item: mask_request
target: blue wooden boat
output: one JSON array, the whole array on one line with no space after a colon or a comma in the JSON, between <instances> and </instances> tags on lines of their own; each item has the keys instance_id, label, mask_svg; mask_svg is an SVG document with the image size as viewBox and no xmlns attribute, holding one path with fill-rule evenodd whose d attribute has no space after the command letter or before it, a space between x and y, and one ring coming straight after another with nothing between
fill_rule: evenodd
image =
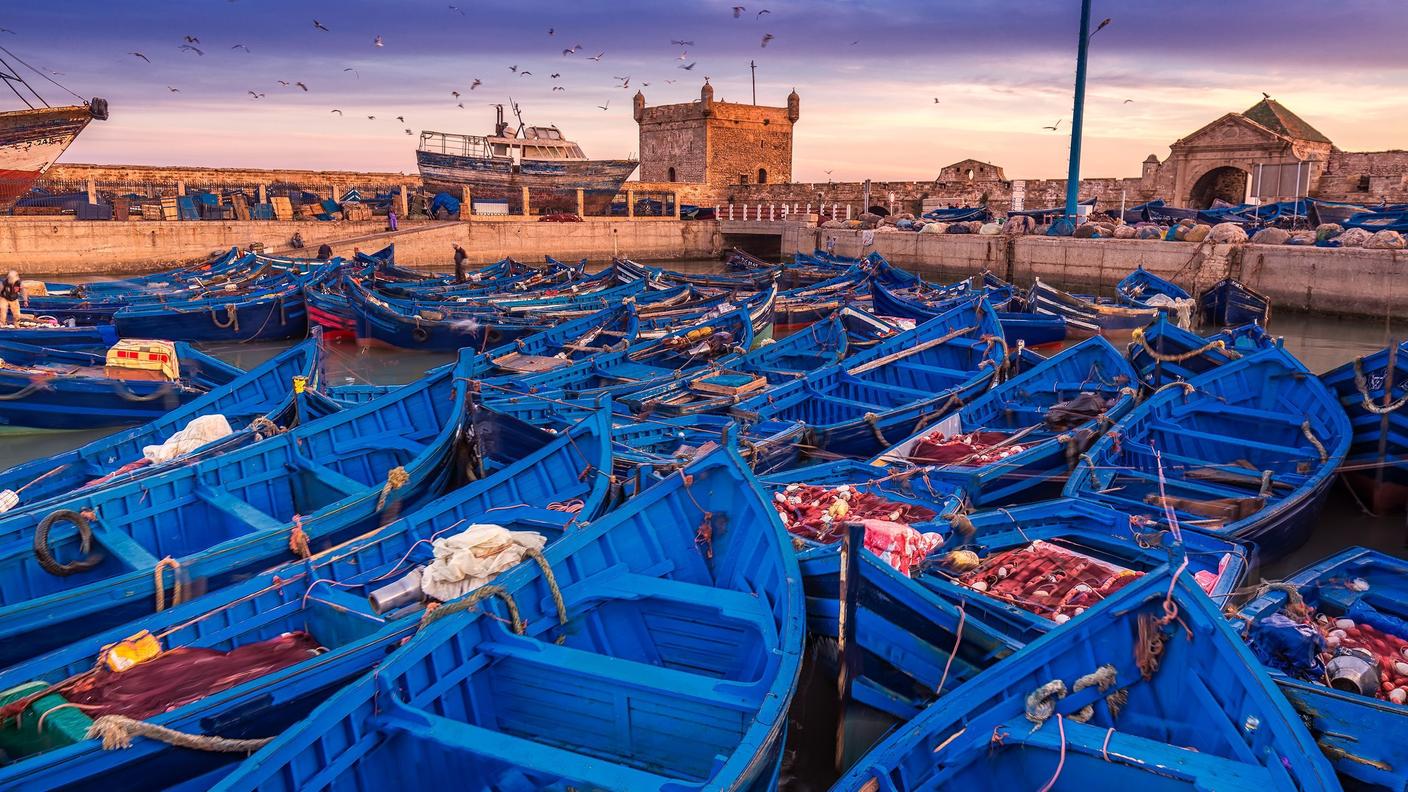
<instances>
[{"instance_id":1,"label":"blue wooden boat","mask_svg":"<svg viewBox=\"0 0 1408 792\"><path fill-rule=\"evenodd\" d=\"M964 603L970 615L1023 645L1052 630L1139 575L1146 574L1165 564L1180 545L1188 560L1187 575L1218 603L1227 604L1241 583L1248 564L1246 549L1234 542L1191 531L1181 532L1181 544L1159 526L1097 504L1063 498L1010 508L985 510L968 515L968 520L931 559L917 581L951 601ZM956 567L946 554L961 549L977 555Z\"/></svg>"},{"instance_id":2,"label":"blue wooden boat","mask_svg":"<svg viewBox=\"0 0 1408 792\"><path fill-rule=\"evenodd\" d=\"M471 524L491 522L512 530L538 532L553 541L600 514L607 504L610 449L606 439L606 410L541 445L519 447L494 460L492 472L378 530L300 561L290 562L210 594L80 640L0 672L1 700L16 717L0 725L0 744L7 752L7 763L0 767L0 788L20 784L32 789L76 788L101 783L111 789L208 788L249 752L209 752L176 747L137 735L125 751L104 750L100 740L84 738L96 719L131 703L109 699L105 708L49 710L67 699L89 700L82 691L112 681L101 660L107 647L145 631L158 638L163 653L150 662L180 661L180 653L249 652L262 642L294 640L316 650L275 666L264 659L261 670L233 683L218 672L184 669L191 678L145 706L153 713L135 718L156 726L208 738L266 738L276 734L344 684L372 668L394 648L416 632L428 602L418 586L403 587L432 561L432 541L462 531ZM479 443L481 458L506 450L502 444ZM554 502L577 506L576 510L545 508ZM166 673L155 666L137 673ZM35 727L42 714L48 729Z\"/></svg>"},{"instance_id":3,"label":"blue wooden boat","mask_svg":"<svg viewBox=\"0 0 1408 792\"><path fill-rule=\"evenodd\" d=\"M774 343L758 347L730 362L726 367L709 369L686 380L677 380L655 387L636 391L620 400L641 416L662 415L671 416L721 411L774 384L790 381L845 358L848 342L847 334L840 320L833 318L809 326Z\"/></svg>"},{"instance_id":4,"label":"blue wooden boat","mask_svg":"<svg viewBox=\"0 0 1408 792\"><path fill-rule=\"evenodd\" d=\"M861 458L874 456L894 443L886 438L902 438L939 419L986 389L1007 355L996 313L979 297L909 331L897 334L838 364L776 387L736 405L731 412L746 423L760 419L804 422L810 429L806 445L813 452Z\"/></svg>"},{"instance_id":5,"label":"blue wooden boat","mask_svg":"<svg viewBox=\"0 0 1408 792\"><path fill-rule=\"evenodd\" d=\"M1198 302L1201 322L1218 327L1232 327L1252 323L1265 327L1269 321L1271 310L1270 299L1233 278L1227 278L1220 281L1199 295Z\"/></svg>"},{"instance_id":6,"label":"blue wooden boat","mask_svg":"<svg viewBox=\"0 0 1408 792\"><path fill-rule=\"evenodd\" d=\"M516 317L502 317L479 314L453 317L440 308L402 308L382 299L356 280L343 276L342 287L355 318L355 336L360 343L380 343L395 347L433 351L451 351L466 348L483 351L531 334L542 326L534 320Z\"/></svg>"},{"instance_id":7,"label":"blue wooden boat","mask_svg":"<svg viewBox=\"0 0 1408 792\"><path fill-rule=\"evenodd\" d=\"M1259 326L1253 324L1225 330L1205 337L1177 325L1162 316L1147 327L1134 331L1126 355L1139 374L1139 379L1146 387L1154 389L1175 381L1186 381L1226 363L1273 345L1275 339Z\"/></svg>"},{"instance_id":8,"label":"blue wooden boat","mask_svg":"<svg viewBox=\"0 0 1408 792\"><path fill-rule=\"evenodd\" d=\"M239 378L244 372L185 343L175 345L179 366L179 378L170 380L129 379L109 376L105 369L106 351L61 350L0 341L0 426L18 429L68 429L95 428L147 422Z\"/></svg>"},{"instance_id":9,"label":"blue wooden boat","mask_svg":"<svg viewBox=\"0 0 1408 792\"><path fill-rule=\"evenodd\" d=\"M1321 375L1321 380L1332 390L1349 417L1353 433L1351 446L1341 469L1350 485L1363 494L1371 509L1380 513L1402 507L1408 499L1408 426L1408 413L1399 412L1408 400L1408 342L1403 342L1347 363Z\"/></svg>"},{"instance_id":10,"label":"blue wooden boat","mask_svg":"<svg viewBox=\"0 0 1408 792\"><path fill-rule=\"evenodd\" d=\"M486 399L516 397L566 399L595 397L608 394L614 397L684 378L708 366L727 365L753 344L755 316L748 308L738 308L711 319L675 331L659 339L640 344L633 348L592 356L572 365L536 375L492 378L479 381L480 392Z\"/></svg>"},{"instance_id":11,"label":"blue wooden boat","mask_svg":"<svg viewBox=\"0 0 1408 792\"><path fill-rule=\"evenodd\" d=\"M54 500L51 513L31 510L0 516L0 666L8 665L153 611L192 592L213 591L276 563L325 548L368 530L397 510L441 489L451 478L454 466L448 463L461 430L467 387L457 367L447 367L371 402L349 408L259 442L148 477Z\"/></svg>"},{"instance_id":12,"label":"blue wooden boat","mask_svg":"<svg viewBox=\"0 0 1408 792\"><path fill-rule=\"evenodd\" d=\"M322 360L320 343L315 335L232 380L140 426L120 431L65 452L29 461L0 471L0 490L16 491L21 509L78 491L97 479L111 476L121 468L142 459L144 446L161 444L197 417L217 414L224 415L233 427L253 435L263 427L254 423L260 416L278 423L278 418L290 409L294 378L303 377L311 389L319 386ZM162 469L162 465L150 465L133 471L134 475L144 475Z\"/></svg>"},{"instance_id":13,"label":"blue wooden boat","mask_svg":"<svg viewBox=\"0 0 1408 792\"><path fill-rule=\"evenodd\" d=\"M633 498L624 507L563 537L544 552L564 608L558 612L542 570L530 564L513 569L495 581L503 601L515 603L516 618L497 600L478 596L449 606L377 669L342 690L239 766L215 790L384 787L413 764L420 781L469 789L768 789L776 784L788 708L797 679L804 634L803 595L795 558L775 515L740 459L724 449ZM479 598L485 603L479 611L467 610Z\"/></svg>"},{"instance_id":14,"label":"blue wooden boat","mask_svg":"<svg viewBox=\"0 0 1408 792\"><path fill-rule=\"evenodd\" d=\"M1246 619L1245 631L1254 653L1262 660L1295 710L1302 715L1320 748L1346 782L1358 788L1397 790L1408 788L1408 745L1400 738L1408 721L1408 706L1387 699L1377 676L1365 680L1375 691L1370 695L1353 675L1361 666L1352 662L1329 678L1324 662L1340 650L1326 647L1324 635L1337 626L1320 620L1351 619L1360 630L1367 626L1401 641L1408 637L1404 627L1408 614L1408 562L1371 549L1353 546L1291 575L1241 608L1239 616ZM1387 666L1404 660L1401 655L1386 662L1381 656L1374 659L1380 668L1399 680L1402 676ZM1289 608L1290 590L1296 591L1295 605Z\"/></svg>"},{"instance_id":15,"label":"blue wooden boat","mask_svg":"<svg viewBox=\"0 0 1408 792\"><path fill-rule=\"evenodd\" d=\"M781 268L777 267L730 273L683 273L637 263L628 259L614 258L613 265L623 276L655 282L666 282L676 284L687 283L697 286L742 291L763 291L774 285Z\"/></svg>"},{"instance_id":16,"label":"blue wooden boat","mask_svg":"<svg viewBox=\"0 0 1408 792\"><path fill-rule=\"evenodd\" d=\"M1066 339L1065 320L1062 316L1024 311L1017 303L1015 292L1010 285L992 276L992 282L986 286L988 297L998 314L1005 340L1014 347L1019 342L1032 347L1058 343ZM871 294L875 312L883 316L901 317L920 322L933 318L953 306L955 300L963 299L973 291L968 281L960 281L956 286L966 287L953 294L954 287L941 288L936 295L919 296L913 289L904 291L878 282L872 284Z\"/></svg>"},{"instance_id":17,"label":"blue wooden boat","mask_svg":"<svg viewBox=\"0 0 1408 792\"><path fill-rule=\"evenodd\" d=\"M1029 309L1037 313L1060 316L1064 319L1068 338L1081 338L1093 335L1120 336L1147 325L1160 315L1161 311L1155 308L1138 308L1119 304L1112 300L1089 295L1075 295L1048 285L1037 278L1026 295Z\"/></svg>"},{"instance_id":18,"label":"blue wooden boat","mask_svg":"<svg viewBox=\"0 0 1408 792\"><path fill-rule=\"evenodd\" d=\"M111 323L82 324L76 321L74 324L27 324L20 326L0 326L0 343L21 343L35 346L60 349L111 346L118 340L117 332Z\"/></svg>"},{"instance_id":19,"label":"blue wooden boat","mask_svg":"<svg viewBox=\"0 0 1408 792\"><path fill-rule=\"evenodd\" d=\"M165 338L175 340L209 342L226 341L278 340L304 336L307 330L307 316L302 287L298 282L286 280L275 287L229 297L217 297L186 302L145 302L126 305L113 315L113 322L120 336L127 338Z\"/></svg>"},{"instance_id":20,"label":"blue wooden boat","mask_svg":"<svg viewBox=\"0 0 1408 792\"><path fill-rule=\"evenodd\" d=\"M1188 579L1164 568L1135 581L1056 632L1047 635L990 668L892 734L847 771L834 790L1005 789L1086 790L1130 788L1234 790L1238 792L1339 789L1333 771L1296 715L1214 606Z\"/></svg>"},{"instance_id":21,"label":"blue wooden boat","mask_svg":"<svg viewBox=\"0 0 1408 792\"><path fill-rule=\"evenodd\" d=\"M1069 470L1099 435L1135 407L1135 373L1123 356L1105 339L1094 336L1000 383L935 424L931 424L877 457L873 464L902 469L923 466L925 476L960 485L973 505L980 506L1012 504L1048 488L1055 495Z\"/></svg>"},{"instance_id":22,"label":"blue wooden boat","mask_svg":"<svg viewBox=\"0 0 1408 792\"><path fill-rule=\"evenodd\" d=\"M1131 273L1116 284L1117 299L1121 304L1137 308L1156 308L1165 316L1172 316L1178 325L1185 328L1192 326L1195 304L1190 294L1180 286L1145 269L1141 264Z\"/></svg>"},{"instance_id":23,"label":"blue wooden boat","mask_svg":"<svg viewBox=\"0 0 1408 792\"><path fill-rule=\"evenodd\" d=\"M1183 526L1256 546L1262 560L1276 559L1304 542L1351 441L1351 424L1333 394L1280 344L1225 364L1186 383L1168 384L1129 414L1114 431L1098 440L1068 479L1065 495L1098 501L1120 510L1162 522L1169 513Z\"/></svg>"}]
</instances>

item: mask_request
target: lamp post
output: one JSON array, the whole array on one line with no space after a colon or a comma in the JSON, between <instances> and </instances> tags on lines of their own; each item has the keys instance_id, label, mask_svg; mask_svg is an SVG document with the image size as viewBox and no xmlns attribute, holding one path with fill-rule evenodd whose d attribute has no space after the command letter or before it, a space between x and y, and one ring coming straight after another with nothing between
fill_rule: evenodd
<instances>
[{"instance_id":1,"label":"lamp post","mask_svg":"<svg viewBox=\"0 0 1408 792\"><path fill-rule=\"evenodd\" d=\"M1083 121L1084 102L1090 32L1091 0L1082 0L1077 61L1071 129L1071 139L1066 192L1065 216L1074 221L1077 207Z\"/></svg>"}]
</instances>

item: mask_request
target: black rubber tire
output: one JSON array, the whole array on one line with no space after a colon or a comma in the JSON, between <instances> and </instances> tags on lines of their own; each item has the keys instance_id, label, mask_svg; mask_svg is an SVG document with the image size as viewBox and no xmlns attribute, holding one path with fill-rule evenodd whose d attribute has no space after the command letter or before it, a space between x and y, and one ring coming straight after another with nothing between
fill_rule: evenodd
<instances>
[{"instance_id":1,"label":"black rubber tire","mask_svg":"<svg viewBox=\"0 0 1408 792\"><path fill-rule=\"evenodd\" d=\"M65 577L94 568L103 560L102 552L91 552L92 538L92 530L88 519L78 512L60 508L43 519L36 528L34 536L34 551L39 565L47 572L56 576ZM48 535L51 528L58 522L71 522L78 528L82 549L89 555L81 560L62 564L57 561L48 547Z\"/></svg>"},{"instance_id":2,"label":"black rubber tire","mask_svg":"<svg viewBox=\"0 0 1408 792\"><path fill-rule=\"evenodd\" d=\"M412 339L419 343L423 343L429 339L429 332L422 327L418 326L412 329L411 334Z\"/></svg>"}]
</instances>

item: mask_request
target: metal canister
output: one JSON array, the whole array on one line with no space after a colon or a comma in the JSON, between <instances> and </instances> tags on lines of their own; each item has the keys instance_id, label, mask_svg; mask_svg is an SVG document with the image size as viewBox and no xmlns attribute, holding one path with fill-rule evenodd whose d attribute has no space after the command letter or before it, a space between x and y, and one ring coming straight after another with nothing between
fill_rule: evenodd
<instances>
[{"instance_id":1,"label":"metal canister","mask_svg":"<svg viewBox=\"0 0 1408 792\"><path fill-rule=\"evenodd\" d=\"M383 614L398 608L418 602L422 599L421 580L424 567L416 567L401 578L387 585L372 591L368 597L371 608L376 614Z\"/></svg>"},{"instance_id":2,"label":"metal canister","mask_svg":"<svg viewBox=\"0 0 1408 792\"><path fill-rule=\"evenodd\" d=\"M1363 648L1341 649L1326 665L1326 674L1332 687L1339 690L1371 697L1375 696L1380 686L1378 658Z\"/></svg>"}]
</instances>

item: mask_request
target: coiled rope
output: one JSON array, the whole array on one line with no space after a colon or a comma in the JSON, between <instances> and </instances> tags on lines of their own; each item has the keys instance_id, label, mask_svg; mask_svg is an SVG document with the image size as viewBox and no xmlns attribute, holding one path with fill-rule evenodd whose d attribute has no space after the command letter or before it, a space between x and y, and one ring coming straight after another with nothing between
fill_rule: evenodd
<instances>
[{"instance_id":1,"label":"coiled rope","mask_svg":"<svg viewBox=\"0 0 1408 792\"><path fill-rule=\"evenodd\" d=\"M525 632L525 625L521 618L516 602L508 592L498 585L487 584L477 589L467 596L446 604L426 611L421 620L419 627L423 628L439 619L457 613L473 609L482 601L490 597L496 597L505 603L508 610L513 631L522 636Z\"/></svg>"},{"instance_id":2,"label":"coiled rope","mask_svg":"<svg viewBox=\"0 0 1408 792\"><path fill-rule=\"evenodd\" d=\"M210 311L211 320L216 327L222 329L232 329L234 333L239 333L238 315L237 306L233 303L228 303L224 306L226 315L226 319L222 322L215 306L211 306Z\"/></svg>"},{"instance_id":3,"label":"coiled rope","mask_svg":"<svg viewBox=\"0 0 1408 792\"><path fill-rule=\"evenodd\" d=\"M391 493L405 485L409 480L409 475L403 466L396 466L388 471L386 482L380 492L376 507L378 511L382 509Z\"/></svg>"},{"instance_id":4,"label":"coiled rope","mask_svg":"<svg viewBox=\"0 0 1408 792\"><path fill-rule=\"evenodd\" d=\"M1354 380L1355 386L1361 396L1361 405L1364 410L1376 415L1386 415L1396 411L1408 403L1408 392L1396 400L1386 405L1379 405L1374 403L1368 390L1367 382L1363 370L1363 357L1358 357L1353 362Z\"/></svg>"},{"instance_id":5,"label":"coiled rope","mask_svg":"<svg viewBox=\"0 0 1408 792\"><path fill-rule=\"evenodd\" d=\"M155 612L161 612L167 607L165 593L164 571L170 569L172 573L172 593L170 606L174 607L184 601L184 585L180 575L180 561L168 556L159 561L154 568L155 592Z\"/></svg>"},{"instance_id":6,"label":"coiled rope","mask_svg":"<svg viewBox=\"0 0 1408 792\"><path fill-rule=\"evenodd\" d=\"M1174 354L1162 353L1154 349L1145 336L1143 329L1135 329L1132 334L1132 340L1140 346L1155 361L1165 363L1181 363L1214 350L1221 350L1233 359L1240 357L1239 353L1228 349L1224 340L1218 339L1209 342L1198 348L1182 353Z\"/></svg>"}]
</instances>

